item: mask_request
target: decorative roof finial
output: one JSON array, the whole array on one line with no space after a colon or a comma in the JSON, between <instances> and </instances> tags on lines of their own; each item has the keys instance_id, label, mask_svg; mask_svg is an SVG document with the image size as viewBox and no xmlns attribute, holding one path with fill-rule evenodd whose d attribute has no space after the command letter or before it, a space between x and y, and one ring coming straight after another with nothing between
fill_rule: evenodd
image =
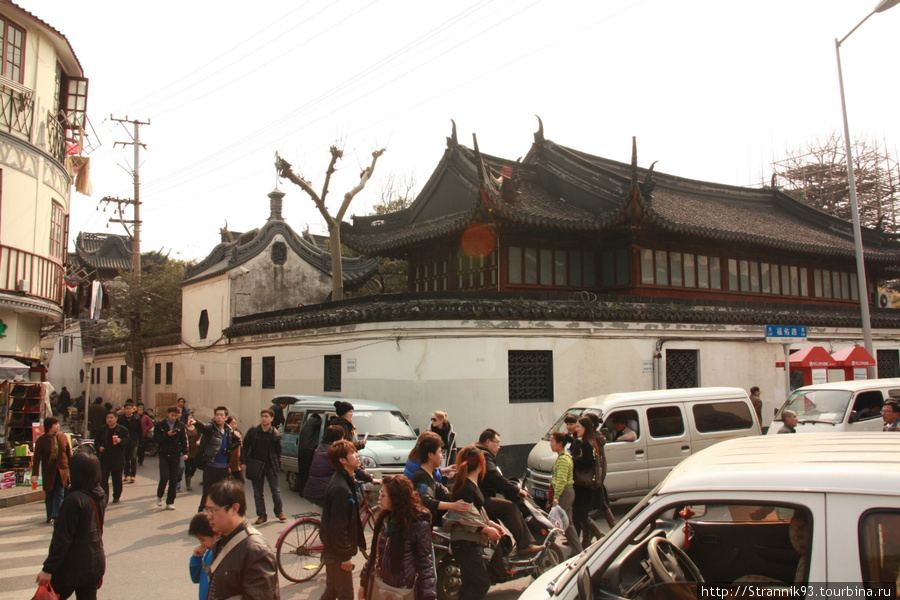
<instances>
[{"instance_id":1,"label":"decorative roof finial","mask_svg":"<svg viewBox=\"0 0 900 600\"><path fill-rule=\"evenodd\" d=\"M267 220L270 221L274 220L283 221L282 212L282 200L286 193L280 191L276 186L276 189L269 193L268 196L270 200L270 215Z\"/></svg>"},{"instance_id":2,"label":"decorative roof finial","mask_svg":"<svg viewBox=\"0 0 900 600\"><path fill-rule=\"evenodd\" d=\"M457 130L455 121L451 118L452 128L451 136L447 138L447 144L448 148L452 148L458 145Z\"/></svg>"},{"instance_id":3,"label":"decorative roof finial","mask_svg":"<svg viewBox=\"0 0 900 600\"><path fill-rule=\"evenodd\" d=\"M473 149L475 154L480 157L480 151L478 145L477 138L475 133L472 134L473 138L473 143L474 147Z\"/></svg>"},{"instance_id":4,"label":"decorative roof finial","mask_svg":"<svg viewBox=\"0 0 900 600\"><path fill-rule=\"evenodd\" d=\"M539 124L538 129L534 134L534 138L536 143L542 144L545 140L544 136L543 125L541 118L537 115L535 115L537 119Z\"/></svg>"},{"instance_id":5,"label":"decorative roof finial","mask_svg":"<svg viewBox=\"0 0 900 600\"><path fill-rule=\"evenodd\" d=\"M773 172L771 178L771 189L775 189L777 185L777 173Z\"/></svg>"},{"instance_id":6,"label":"decorative roof finial","mask_svg":"<svg viewBox=\"0 0 900 600\"><path fill-rule=\"evenodd\" d=\"M633 136L632 163L631 161L632 173L632 183L636 186L638 182L637 169L637 153L636 136Z\"/></svg>"}]
</instances>

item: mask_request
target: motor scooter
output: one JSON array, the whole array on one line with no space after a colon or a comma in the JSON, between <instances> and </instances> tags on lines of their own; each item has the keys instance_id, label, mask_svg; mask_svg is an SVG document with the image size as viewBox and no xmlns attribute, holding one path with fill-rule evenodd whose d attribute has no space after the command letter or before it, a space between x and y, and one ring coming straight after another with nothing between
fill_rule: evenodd
<instances>
[{"instance_id":1,"label":"motor scooter","mask_svg":"<svg viewBox=\"0 0 900 600\"><path fill-rule=\"evenodd\" d=\"M536 578L565 559L564 550L556 541L564 532L555 527L545 512L536 506L531 498L525 498L517 503L533 536L544 548L535 554L527 556L511 555L508 570L505 574L499 574L488 568L492 585L528 576ZM461 582L459 565L450 551L450 536L440 528L434 528L432 538L435 556L435 563L437 586L437 595L439 600L458 600ZM493 547L487 546L481 549L485 562L489 563L495 551Z\"/></svg>"}]
</instances>

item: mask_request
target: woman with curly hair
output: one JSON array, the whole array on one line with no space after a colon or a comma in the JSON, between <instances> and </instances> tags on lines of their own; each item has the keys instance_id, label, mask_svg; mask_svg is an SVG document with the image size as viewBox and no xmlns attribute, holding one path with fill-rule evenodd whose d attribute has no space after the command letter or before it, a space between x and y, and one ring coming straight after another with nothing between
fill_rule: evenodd
<instances>
[{"instance_id":1,"label":"woman with curly hair","mask_svg":"<svg viewBox=\"0 0 900 600\"><path fill-rule=\"evenodd\" d=\"M430 514L422 505L409 480L403 475L392 477L385 477L380 494L379 505L381 510L374 529L373 548L361 574L360 600L379 598L382 587L413 589L416 600L436 598L436 584L432 548Z\"/></svg>"}]
</instances>

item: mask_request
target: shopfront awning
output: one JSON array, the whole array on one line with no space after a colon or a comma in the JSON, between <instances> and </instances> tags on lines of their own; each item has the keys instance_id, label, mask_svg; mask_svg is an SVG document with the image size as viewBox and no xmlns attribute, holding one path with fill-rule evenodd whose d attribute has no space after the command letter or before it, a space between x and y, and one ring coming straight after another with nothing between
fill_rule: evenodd
<instances>
[{"instance_id":1,"label":"shopfront awning","mask_svg":"<svg viewBox=\"0 0 900 600\"><path fill-rule=\"evenodd\" d=\"M825 349L819 346L812 346L800 350L791 354L789 358L791 369L809 368L820 369L824 369L837 367L837 363ZM784 359L775 362L777 367L784 368Z\"/></svg>"},{"instance_id":2,"label":"shopfront awning","mask_svg":"<svg viewBox=\"0 0 900 600\"><path fill-rule=\"evenodd\" d=\"M0 380L8 379L12 380L19 376L27 379L30 369L30 367L12 358L4 357L0 359Z\"/></svg>"}]
</instances>

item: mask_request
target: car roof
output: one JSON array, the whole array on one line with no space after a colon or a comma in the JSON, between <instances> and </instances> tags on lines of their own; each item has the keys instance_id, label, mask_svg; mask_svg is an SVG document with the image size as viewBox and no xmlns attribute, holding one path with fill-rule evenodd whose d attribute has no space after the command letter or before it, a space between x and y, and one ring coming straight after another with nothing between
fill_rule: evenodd
<instances>
[{"instance_id":1,"label":"car roof","mask_svg":"<svg viewBox=\"0 0 900 600\"><path fill-rule=\"evenodd\" d=\"M616 405L629 403L652 404L688 400L730 399L737 398L748 399L747 392L741 388L731 387L704 387L700 388L687 388L617 393L586 398L574 404L572 408L585 408L602 406L608 409L614 408Z\"/></svg>"},{"instance_id":2,"label":"car roof","mask_svg":"<svg viewBox=\"0 0 900 600\"><path fill-rule=\"evenodd\" d=\"M786 435L744 437L720 442L689 457L674 468L660 487L659 494L704 490L709 491L751 491L824 492L890 495L900 495L897 482L900 477L900 435L883 432L831 433L816 435Z\"/></svg>"},{"instance_id":3,"label":"car roof","mask_svg":"<svg viewBox=\"0 0 900 600\"><path fill-rule=\"evenodd\" d=\"M853 392L865 389L879 389L887 387L896 387L900 388L900 378L886 378L882 379L875 379L834 382L804 386L794 391L821 390L844 390Z\"/></svg>"},{"instance_id":4,"label":"car roof","mask_svg":"<svg viewBox=\"0 0 900 600\"><path fill-rule=\"evenodd\" d=\"M371 400L347 398L332 396L310 395L299 395L283 394L273 398L273 402L278 399L284 399L289 398L294 400L292 406L305 407L320 407L333 408L335 401L341 401L348 402L353 405L355 411L366 410L384 410L401 411L397 406L389 403Z\"/></svg>"}]
</instances>

